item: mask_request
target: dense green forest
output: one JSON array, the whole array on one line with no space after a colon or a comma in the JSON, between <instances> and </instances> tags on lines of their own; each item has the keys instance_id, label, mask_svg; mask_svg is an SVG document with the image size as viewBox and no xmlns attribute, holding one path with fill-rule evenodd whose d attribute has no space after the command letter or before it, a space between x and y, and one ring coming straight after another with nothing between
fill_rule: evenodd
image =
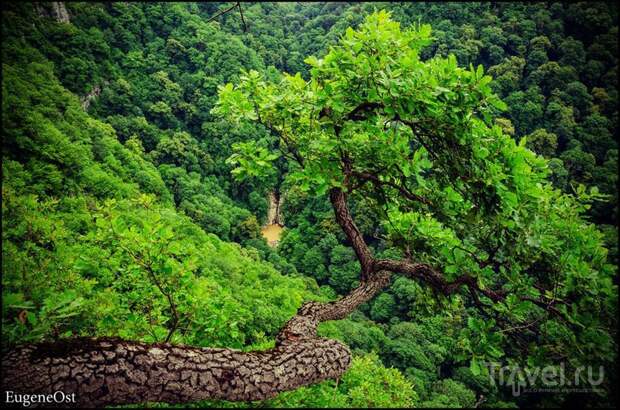
<instances>
[{"instance_id":1,"label":"dense green forest","mask_svg":"<svg viewBox=\"0 0 620 410\"><path fill-rule=\"evenodd\" d=\"M344 374L257 400L203 400L189 404L201 407L499 407L616 406L618 214L618 9L613 3L329 3L183 3L12 3L2 5L2 353L25 343L53 342L79 336L116 337L131 341L259 351L278 348L281 330L308 300L326 306L392 272L383 289L341 320L320 320L318 335L347 345L353 358ZM493 382L487 365L490 361L519 368L560 368L576 386L575 369L588 366L579 379L584 392L556 385L547 392L515 392L515 386L543 388L547 385ZM274 191L280 201L284 231L276 247L261 236Z\"/></svg>"}]
</instances>

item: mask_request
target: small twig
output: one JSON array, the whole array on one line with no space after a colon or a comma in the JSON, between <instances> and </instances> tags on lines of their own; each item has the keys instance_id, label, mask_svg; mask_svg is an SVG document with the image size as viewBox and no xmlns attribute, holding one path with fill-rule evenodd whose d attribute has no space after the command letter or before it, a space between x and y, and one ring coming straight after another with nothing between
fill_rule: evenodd
<instances>
[{"instance_id":1,"label":"small twig","mask_svg":"<svg viewBox=\"0 0 620 410\"><path fill-rule=\"evenodd\" d=\"M529 328L533 326L537 323L541 321L544 317L542 316L531 322L526 323L522 325L518 325L508 328L506 328L498 330L498 333L501 333L512 332L517 330L521 330Z\"/></svg>"},{"instance_id":2,"label":"small twig","mask_svg":"<svg viewBox=\"0 0 620 410\"><path fill-rule=\"evenodd\" d=\"M334 389L334 390L332 397L332 401L334 400L338 387L340 378L339 376L336 380L336 385Z\"/></svg>"},{"instance_id":3,"label":"small twig","mask_svg":"<svg viewBox=\"0 0 620 410\"><path fill-rule=\"evenodd\" d=\"M236 4L229 8L218 13L206 21L206 23L207 23L212 21L221 15L226 13L230 11L236 7L238 5Z\"/></svg>"},{"instance_id":4,"label":"small twig","mask_svg":"<svg viewBox=\"0 0 620 410\"><path fill-rule=\"evenodd\" d=\"M237 5L239 9L241 19L243 23L244 27L244 32L247 32L247 26L245 20L243 16L242 9L240 3L241 2L237 2Z\"/></svg>"}]
</instances>

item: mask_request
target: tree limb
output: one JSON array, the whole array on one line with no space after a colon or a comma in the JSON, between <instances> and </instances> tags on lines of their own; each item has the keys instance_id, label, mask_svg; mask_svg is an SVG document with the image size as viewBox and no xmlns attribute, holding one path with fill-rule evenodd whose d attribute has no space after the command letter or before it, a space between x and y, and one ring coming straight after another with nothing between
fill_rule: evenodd
<instances>
[{"instance_id":1,"label":"tree limb","mask_svg":"<svg viewBox=\"0 0 620 410\"><path fill-rule=\"evenodd\" d=\"M227 9L224 10L217 13L206 21L206 23L213 21L215 19L221 15L225 14L229 12L235 8L238 8L240 15L240 17L244 27L244 32L247 32L247 26L245 21L240 3L241 2L235 2L235 4Z\"/></svg>"},{"instance_id":2,"label":"tree limb","mask_svg":"<svg viewBox=\"0 0 620 410\"><path fill-rule=\"evenodd\" d=\"M321 321L342 319L390 283L389 273L379 273L368 280L363 282L347 296L330 303L308 302L302 305L295 316L286 323L276 338L276 347L265 351L245 352L229 349L210 349L163 343L151 344L107 338L79 338L23 345L9 352L2 360L3 389L23 394L52 394L60 389L67 394L75 393L78 406L97 406L152 402L178 403L208 399L221 399L237 401L262 400L273 397L280 392L339 377L347 370L351 360L350 350L343 343L317 336L317 326Z\"/></svg>"},{"instance_id":3,"label":"tree limb","mask_svg":"<svg viewBox=\"0 0 620 410\"><path fill-rule=\"evenodd\" d=\"M347 206L344 192L339 188L334 188L330 190L330 200L335 213L336 220L348 238L352 245L362 269L362 280L367 279L373 271L373 259L370 251L363 238L361 233L355 224L350 214Z\"/></svg>"},{"instance_id":4,"label":"tree limb","mask_svg":"<svg viewBox=\"0 0 620 410\"><path fill-rule=\"evenodd\" d=\"M227 9L224 10L217 13L206 21L205 23L208 23L212 21L221 15L222 15L232 10L239 5L236 2L235 4Z\"/></svg>"},{"instance_id":5,"label":"tree limb","mask_svg":"<svg viewBox=\"0 0 620 410\"><path fill-rule=\"evenodd\" d=\"M398 185L394 182L382 180L377 176L373 174L367 172L363 172L353 171L352 175L362 180L369 181L376 185L389 186L397 190L406 198L412 201L420 202L429 205L433 204L427 199L416 194L412 192L403 185Z\"/></svg>"}]
</instances>

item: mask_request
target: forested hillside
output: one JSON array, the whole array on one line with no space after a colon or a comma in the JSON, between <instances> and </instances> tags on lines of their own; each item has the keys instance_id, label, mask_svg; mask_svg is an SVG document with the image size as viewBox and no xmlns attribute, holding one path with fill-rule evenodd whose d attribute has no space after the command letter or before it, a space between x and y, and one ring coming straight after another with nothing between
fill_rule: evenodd
<instances>
[{"instance_id":1,"label":"forested hillside","mask_svg":"<svg viewBox=\"0 0 620 410\"><path fill-rule=\"evenodd\" d=\"M213 373L211 380L167 366L159 376L143 376L140 393L89 383L89 404L189 403L194 406L347 407L503 407L617 404L617 322L618 12L613 3L239 3L88 3L16 3L2 5L2 355L25 346L40 346L37 354L61 359L33 366L94 353L116 343L138 352L155 342L163 350L183 345L201 348L232 363L257 360L257 370ZM514 384L492 382L488 362L522 367L564 369L571 379L576 368L590 366L581 376L583 391L560 388L514 395ZM270 246L260 234L276 197L284 229L277 246ZM78 389L92 376L69 373L61 378L65 390ZM280 357L299 357L299 370L270 371ZM145 387L168 377L171 381L155 395ZM3 376L14 374L3 360Z\"/></svg>"}]
</instances>

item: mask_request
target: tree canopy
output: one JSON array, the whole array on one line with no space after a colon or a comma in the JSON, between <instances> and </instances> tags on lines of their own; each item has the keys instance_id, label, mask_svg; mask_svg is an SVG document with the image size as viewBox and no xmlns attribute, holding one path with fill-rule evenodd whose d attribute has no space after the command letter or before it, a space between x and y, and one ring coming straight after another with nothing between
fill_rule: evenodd
<instances>
[{"instance_id":1,"label":"tree canopy","mask_svg":"<svg viewBox=\"0 0 620 410\"><path fill-rule=\"evenodd\" d=\"M600 231L580 217L599 195L598 190L580 187L574 195L563 193L549 182L549 161L526 148L526 136L516 143L492 119L507 107L490 89L491 77L484 74L482 66L459 68L454 56L420 60L421 49L431 42L431 27L424 25L402 31L385 10L368 16L358 30L348 29L343 39L322 58L310 57L304 60L312 66L310 80L285 74L280 82L270 82L254 70L244 74L237 85L228 84L219 89L220 100L213 111L234 121L259 121L279 136L279 153L296 163L286 178L316 196L328 192L339 222L358 258L363 283L384 270L415 278L444 296L456 294L461 302L479 309L484 320L470 317L462 335L462 354L472 358L470 368L475 375L479 373L478 361L498 359L517 347L528 351L519 359L540 364L564 358L575 362L602 361L613 359L612 324L617 291L613 281L614 267L607 262ZM400 254L400 259L375 258L345 207L346 196L369 209L381 226L378 235ZM234 153L240 167L232 171L238 175L254 175L270 168L269 159L276 159L246 145Z\"/></svg>"}]
</instances>

